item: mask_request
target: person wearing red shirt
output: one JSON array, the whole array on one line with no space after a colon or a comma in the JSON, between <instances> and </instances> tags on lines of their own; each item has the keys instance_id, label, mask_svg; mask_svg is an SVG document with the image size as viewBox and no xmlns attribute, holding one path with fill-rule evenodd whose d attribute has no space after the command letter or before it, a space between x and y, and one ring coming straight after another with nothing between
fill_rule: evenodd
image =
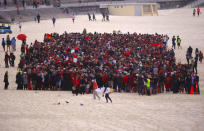
<instances>
[{"instance_id":1,"label":"person wearing red shirt","mask_svg":"<svg viewBox=\"0 0 204 131\"><path fill-rule=\"evenodd\" d=\"M200 13L200 8L198 6L197 10L197 14L199 17Z\"/></svg>"}]
</instances>

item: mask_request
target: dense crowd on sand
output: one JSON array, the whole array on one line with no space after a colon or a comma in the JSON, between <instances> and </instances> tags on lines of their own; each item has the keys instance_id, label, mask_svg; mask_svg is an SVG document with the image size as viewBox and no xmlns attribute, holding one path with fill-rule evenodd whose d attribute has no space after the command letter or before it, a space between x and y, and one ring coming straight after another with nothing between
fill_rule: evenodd
<instances>
[{"instance_id":1,"label":"dense crowd on sand","mask_svg":"<svg viewBox=\"0 0 204 131\"><path fill-rule=\"evenodd\" d=\"M199 94L199 77L197 74L197 64L198 60L202 63L202 58L200 54L198 54L198 48L195 52L195 58L193 58L193 49L189 46L187 53L189 56L189 63L187 64L176 63L174 49L168 47L168 42L169 38L167 35L151 34L142 34L132 33L122 34L114 32L115 33L88 33L88 35L84 29L83 33L64 33L60 35L56 33L44 35L44 42L40 42L36 41L28 46L25 40L22 42L21 49L20 62L18 65L18 72L16 76L17 89L20 90L24 89L35 90L71 90L75 93L91 93L93 89L93 81L96 81L99 88L104 87L109 87L113 88L115 92L137 92L141 95L148 95L166 92L180 93ZM176 40L172 40L173 45Z\"/></svg>"}]
</instances>

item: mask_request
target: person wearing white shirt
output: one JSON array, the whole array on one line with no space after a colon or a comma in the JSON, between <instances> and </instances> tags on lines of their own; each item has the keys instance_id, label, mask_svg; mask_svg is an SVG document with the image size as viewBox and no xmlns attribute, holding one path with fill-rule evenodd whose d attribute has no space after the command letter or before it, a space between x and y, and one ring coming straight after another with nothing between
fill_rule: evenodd
<instances>
[{"instance_id":1,"label":"person wearing white shirt","mask_svg":"<svg viewBox=\"0 0 204 131\"><path fill-rule=\"evenodd\" d=\"M109 99L112 104L112 101L109 95L111 92L110 91L110 87L105 87L104 92L107 104Z\"/></svg>"}]
</instances>

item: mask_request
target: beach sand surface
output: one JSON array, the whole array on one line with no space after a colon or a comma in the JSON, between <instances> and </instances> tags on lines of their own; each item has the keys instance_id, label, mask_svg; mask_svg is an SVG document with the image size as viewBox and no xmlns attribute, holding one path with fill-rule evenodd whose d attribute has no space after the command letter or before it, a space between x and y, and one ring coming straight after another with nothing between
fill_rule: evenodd
<instances>
[{"instance_id":1,"label":"beach sand surface","mask_svg":"<svg viewBox=\"0 0 204 131\"><path fill-rule=\"evenodd\" d=\"M136 93L114 93L110 95L112 97L113 103L106 103L103 97L100 101L94 100L92 94L81 96L73 96L71 92L57 91L16 91L15 77L17 72L17 65L19 60L21 41L17 40L16 63L16 67L12 68L6 69L4 63L4 53L2 47L0 47L0 131L39 131L43 130L54 131L78 131L82 130L87 131L102 131L106 130L121 131L173 131L202 131L204 128L203 120L204 122L204 64L198 64L198 71L200 78L200 95L175 94L169 93L165 93L154 96L140 96ZM177 62L186 63L185 55L187 48L191 45L193 48L193 57L195 54L195 47L204 52L204 15L193 17L191 8L180 8L182 9L160 10L159 12L159 16L145 16L141 17L121 16L110 16L110 22L101 22L102 16L100 15L96 15L97 22L88 22L88 16L76 16L76 20L73 25L71 18L57 19L55 28L53 26L51 20L43 20L39 24L33 21L22 23L22 31L20 32L17 24L12 25L13 32L10 36L12 37L22 33L27 35L27 44L36 41L34 40L42 41L43 39L44 33L49 33L56 32L61 34L65 31L70 32L81 32L85 27L88 32L107 32L111 33L115 30L119 30L123 33L132 32L143 33L156 33L169 35L170 39L168 44L171 48L171 39L173 35L179 35L182 41L181 43L182 49L177 49L175 50ZM5 71L9 71L9 90L4 90L3 78ZM6 34L0 34L0 40L6 38ZM204 10L202 7L200 11Z\"/></svg>"}]
</instances>

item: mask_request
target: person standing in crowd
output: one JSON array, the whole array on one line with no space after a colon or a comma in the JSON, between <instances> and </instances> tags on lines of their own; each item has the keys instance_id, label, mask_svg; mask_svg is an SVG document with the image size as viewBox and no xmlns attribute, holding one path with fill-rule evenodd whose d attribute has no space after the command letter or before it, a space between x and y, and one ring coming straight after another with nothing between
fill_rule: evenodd
<instances>
[{"instance_id":1,"label":"person standing in crowd","mask_svg":"<svg viewBox=\"0 0 204 131\"><path fill-rule=\"evenodd\" d=\"M202 63L203 55L202 51L200 51L199 54L199 59L200 63Z\"/></svg>"},{"instance_id":2,"label":"person standing in crowd","mask_svg":"<svg viewBox=\"0 0 204 131\"><path fill-rule=\"evenodd\" d=\"M2 46L5 52L5 48L6 42L4 38L2 38Z\"/></svg>"},{"instance_id":3,"label":"person standing in crowd","mask_svg":"<svg viewBox=\"0 0 204 131\"><path fill-rule=\"evenodd\" d=\"M26 90L28 89L28 77L27 72L24 72L22 76L23 84L23 89Z\"/></svg>"},{"instance_id":4,"label":"person standing in crowd","mask_svg":"<svg viewBox=\"0 0 204 131\"><path fill-rule=\"evenodd\" d=\"M152 92L151 89L151 83L150 85L151 81L150 77L151 79L150 75L146 80L145 84L146 86L146 93L149 97L150 96ZM157 94L156 93L155 90L156 92L154 85L153 88L153 94ZM156 81L155 80L155 82L156 82Z\"/></svg>"},{"instance_id":5,"label":"person standing in crowd","mask_svg":"<svg viewBox=\"0 0 204 131\"><path fill-rule=\"evenodd\" d=\"M139 95L143 95L144 93L144 89L143 91L144 85L143 76L140 74L139 73L138 80L138 84L137 82L138 86L138 93Z\"/></svg>"},{"instance_id":6,"label":"person standing in crowd","mask_svg":"<svg viewBox=\"0 0 204 131\"><path fill-rule=\"evenodd\" d=\"M200 13L200 8L198 6L197 10L197 14L199 17Z\"/></svg>"},{"instance_id":7,"label":"person standing in crowd","mask_svg":"<svg viewBox=\"0 0 204 131\"><path fill-rule=\"evenodd\" d=\"M196 13L196 9L194 7L193 11L193 15L194 17Z\"/></svg>"},{"instance_id":8,"label":"person standing in crowd","mask_svg":"<svg viewBox=\"0 0 204 131\"><path fill-rule=\"evenodd\" d=\"M54 17L52 18L53 26L55 27L56 18Z\"/></svg>"},{"instance_id":9,"label":"person standing in crowd","mask_svg":"<svg viewBox=\"0 0 204 131\"><path fill-rule=\"evenodd\" d=\"M166 34L163 39L163 42L165 46L167 46L169 38Z\"/></svg>"},{"instance_id":10,"label":"person standing in crowd","mask_svg":"<svg viewBox=\"0 0 204 131\"><path fill-rule=\"evenodd\" d=\"M95 13L93 13L93 21L96 21Z\"/></svg>"},{"instance_id":11,"label":"person standing in crowd","mask_svg":"<svg viewBox=\"0 0 204 131\"><path fill-rule=\"evenodd\" d=\"M195 53L195 61L198 62L199 56L199 52L198 48L196 48Z\"/></svg>"},{"instance_id":12,"label":"person standing in crowd","mask_svg":"<svg viewBox=\"0 0 204 131\"><path fill-rule=\"evenodd\" d=\"M7 45L7 52L9 50L10 52L11 41L9 35L7 35L6 43Z\"/></svg>"},{"instance_id":13,"label":"person standing in crowd","mask_svg":"<svg viewBox=\"0 0 204 131\"><path fill-rule=\"evenodd\" d=\"M14 67L15 65L15 58L16 58L14 54L12 53L10 53L10 66Z\"/></svg>"},{"instance_id":14,"label":"person standing in crowd","mask_svg":"<svg viewBox=\"0 0 204 131\"><path fill-rule=\"evenodd\" d=\"M16 78L17 90L22 90L23 88L23 82L22 71L21 70L17 73Z\"/></svg>"},{"instance_id":15,"label":"person standing in crowd","mask_svg":"<svg viewBox=\"0 0 204 131\"><path fill-rule=\"evenodd\" d=\"M40 22L40 17L41 17L39 13L38 13L36 17L38 22L39 24Z\"/></svg>"},{"instance_id":16,"label":"person standing in crowd","mask_svg":"<svg viewBox=\"0 0 204 131\"><path fill-rule=\"evenodd\" d=\"M11 41L11 44L12 52L15 52L16 50L16 40L14 36Z\"/></svg>"},{"instance_id":17,"label":"person standing in crowd","mask_svg":"<svg viewBox=\"0 0 204 131\"><path fill-rule=\"evenodd\" d=\"M5 52L5 60L4 58L5 64L5 68L9 68L9 64L10 58L7 52Z\"/></svg>"},{"instance_id":18,"label":"person standing in crowd","mask_svg":"<svg viewBox=\"0 0 204 131\"><path fill-rule=\"evenodd\" d=\"M7 6L7 0L4 0L4 7L6 10Z\"/></svg>"},{"instance_id":19,"label":"person standing in crowd","mask_svg":"<svg viewBox=\"0 0 204 131\"><path fill-rule=\"evenodd\" d=\"M177 36L177 42L178 50L181 46L179 45L181 44L181 40L179 36Z\"/></svg>"},{"instance_id":20,"label":"person standing in crowd","mask_svg":"<svg viewBox=\"0 0 204 131\"><path fill-rule=\"evenodd\" d=\"M20 1L22 2L22 6L25 10L25 0Z\"/></svg>"},{"instance_id":21,"label":"person standing in crowd","mask_svg":"<svg viewBox=\"0 0 204 131\"><path fill-rule=\"evenodd\" d=\"M195 78L195 82L194 86L195 90L196 93L194 94L200 94L199 83L199 77L196 73Z\"/></svg>"},{"instance_id":22,"label":"person standing in crowd","mask_svg":"<svg viewBox=\"0 0 204 131\"><path fill-rule=\"evenodd\" d=\"M188 54L189 52L190 58L192 58L192 54L193 50L191 46L189 46L189 48L187 50Z\"/></svg>"},{"instance_id":23,"label":"person standing in crowd","mask_svg":"<svg viewBox=\"0 0 204 131\"><path fill-rule=\"evenodd\" d=\"M197 60L195 59L193 66L193 73L194 71L197 75Z\"/></svg>"},{"instance_id":24,"label":"person standing in crowd","mask_svg":"<svg viewBox=\"0 0 204 131\"><path fill-rule=\"evenodd\" d=\"M178 93L179 91L179 87L178 74L173 74L172 79L172 87L173 93Z\"/></svg>"},{"instance_id":25,"label":"person standing in crowd","mask_svg":"<svg viewBox=\"0 0 204 131\"><path fill-rule=\"evenodd\" d=\"M176 39L174 35L172 39L172 48L175 49L176 47L176 41L175 43Z\"/></svg>"},{"instance_id":26,"label":"person standing in crowd","mask_svg":"<svg viewBox=\"0 0 204 131\"><path fill-rule=\"evenodd\" d=\"M189 66L190 59L191 57L190 58L190 54L187 50L186 57L186 59Z\"/></svg>"},{"instance_id":27,"label":"person standing in crowd","mask_svg":"<svg viewBox=\"0 0 204 131\"><path fill-rule=\"evenodd\" d=\"M89 21L92 21L90 13L88 13L88 17Z\"/></svg>"},{"instance_id":28,"label":"person standing in crowd","mask_svg":"<svg viewBox=\"0 0 204 131\"><path fill-rule=\"evenodd\" d=\"M5 84L4 89L7 90L8 88L9 83L8 78L8 72L7 70L4 76L4 82Z\"/></svg>"}]
</instances>

